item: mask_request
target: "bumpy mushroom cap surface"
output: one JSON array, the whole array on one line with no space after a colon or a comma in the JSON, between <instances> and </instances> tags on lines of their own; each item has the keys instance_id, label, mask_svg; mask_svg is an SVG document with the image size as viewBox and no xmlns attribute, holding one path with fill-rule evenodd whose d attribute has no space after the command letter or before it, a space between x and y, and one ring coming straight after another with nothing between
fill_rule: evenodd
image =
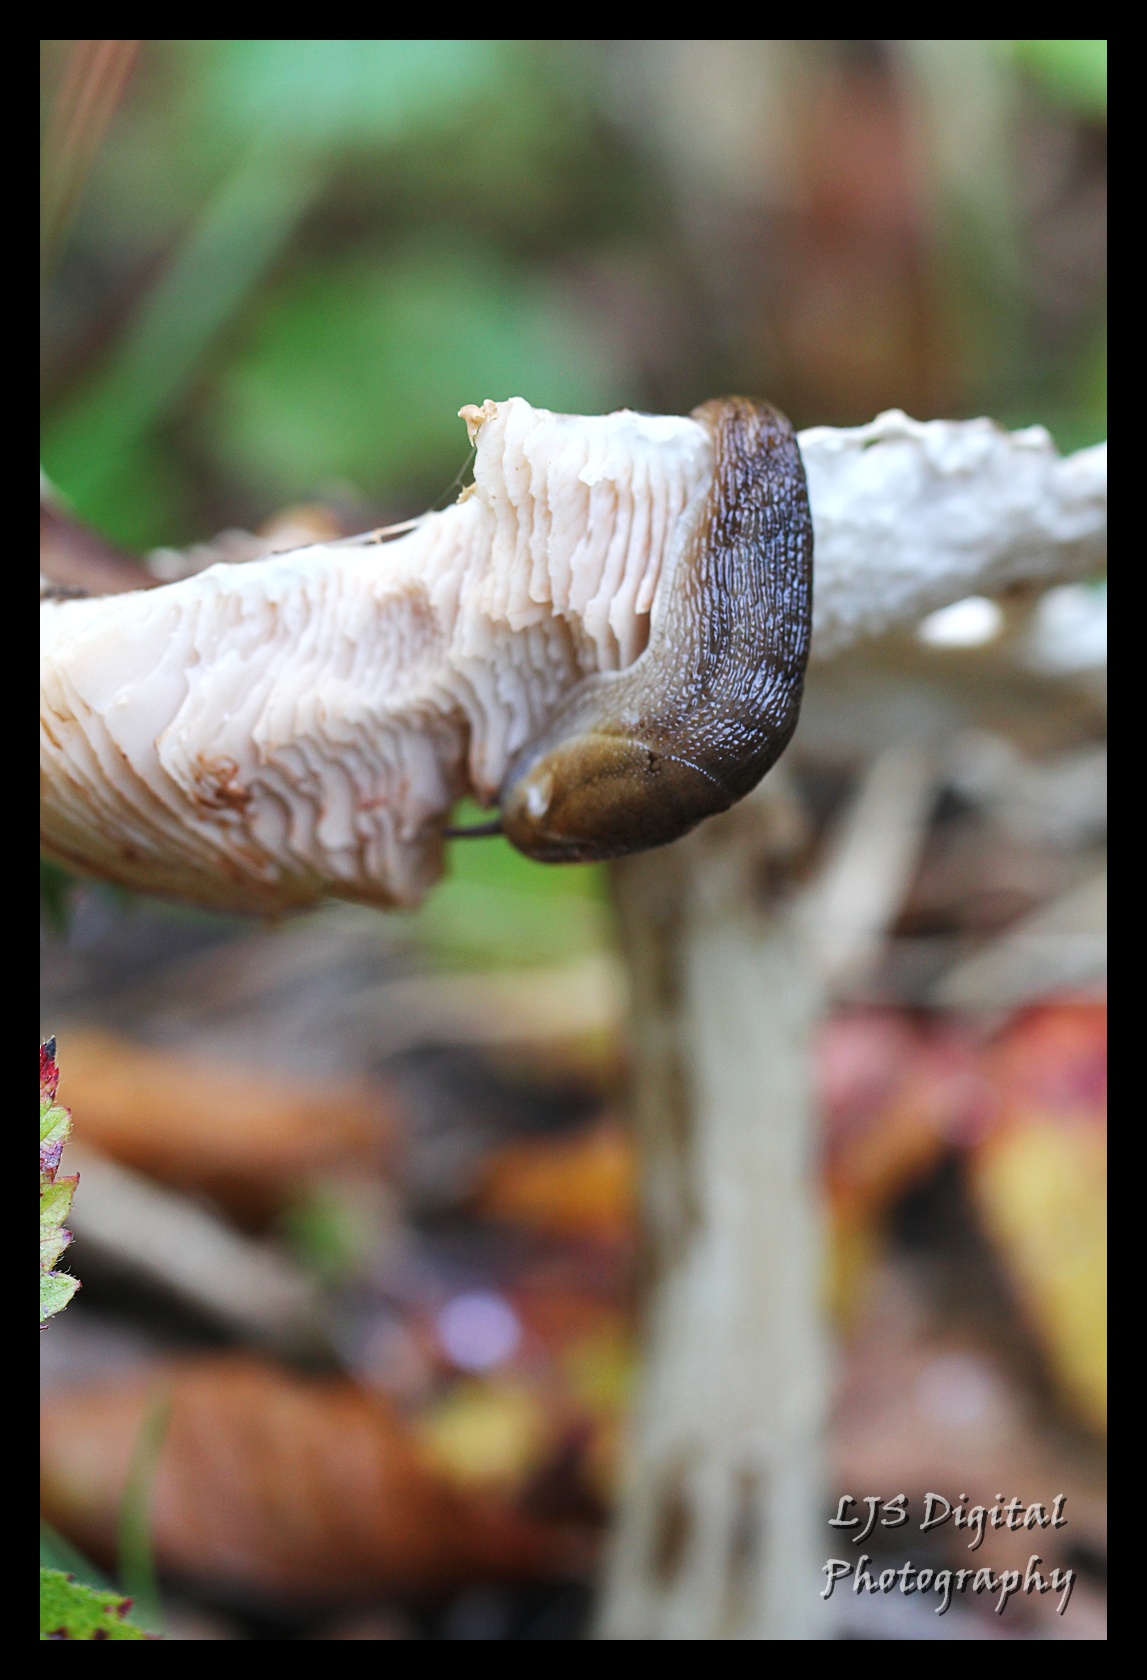
<instances>
[{"instance_id":1,"label":"bumpy mushroom cap surface","mask_svg":"<svg viewBox=\"0 0 1147 1680\"><path fill-rule=\"evenodd\" d=\"M582 678L629 667L644 649L659 579L713 476L709 431L692 419L621 412L591 419L553 414L517 398L462 410L477 447L473 487L456 503L392 542L367 536L234 566L221 565L165 587L104 598L46 602L41 609L42 839L49 852L68 863L130 886L222 908L277 910L311 902L325 893L383 906L415 904L442 872L443 826L452 803L465 792L491 801L514 755L543 728Z\"/></svg>"}]
</instances>

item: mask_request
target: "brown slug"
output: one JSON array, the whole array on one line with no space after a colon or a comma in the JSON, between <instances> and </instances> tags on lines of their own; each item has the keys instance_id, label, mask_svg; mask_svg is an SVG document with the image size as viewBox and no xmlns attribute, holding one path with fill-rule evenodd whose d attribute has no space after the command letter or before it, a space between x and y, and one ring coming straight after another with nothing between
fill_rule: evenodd
<instances>
[{"instance_id":1,"label":"brown slug","mask_svg":"<svg viewBox=\"0 0 1147 1680\"><path fill-rule=\"evenodd\" d=\"M503 832L520 851L540 861L588 861L612 858L669 843L746 795L782 754L797 724L810 641L812 600L812 527L803 466L791 422L770 405L736 397L712 400L692 413L713 434L713 484L679 541L652 612L649 644L628 670L589 677L572 693L543 734L521 751L508 770L500 794Z\"/></svg>"}]
</instances>

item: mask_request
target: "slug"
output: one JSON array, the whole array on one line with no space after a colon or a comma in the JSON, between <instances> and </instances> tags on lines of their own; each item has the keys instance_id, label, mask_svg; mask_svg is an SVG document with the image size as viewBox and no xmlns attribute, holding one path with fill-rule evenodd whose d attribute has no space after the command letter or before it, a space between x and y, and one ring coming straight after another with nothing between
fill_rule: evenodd
<instances>
[{"instance_id":1,"label":"slug","mask_svg":"<svg viewBox=\"0 0 1147 1680\"><path fill-rule=\"evenodd\" d=\"M544 732L521 751L510 765L500 790L501 830L520 851L542 862L582 862L613 858L669 843L746 795L777 760L796 729L810 644L812 599L812 526L802 459L791 423L769 404L735 397L707 401L691 416L709 429L714 445L713 484L682 529L652 612L648 645L629 669L588 677L572 692Z\"/></svg>"}]
</instances>

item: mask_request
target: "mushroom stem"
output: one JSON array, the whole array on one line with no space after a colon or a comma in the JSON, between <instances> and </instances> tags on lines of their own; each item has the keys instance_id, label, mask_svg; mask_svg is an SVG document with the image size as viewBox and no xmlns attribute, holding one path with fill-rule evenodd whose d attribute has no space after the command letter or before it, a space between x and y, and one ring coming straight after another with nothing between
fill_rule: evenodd
<instances>
[{"instance_id":1,"label":"mushroom stem","mask_svg":"<svg viewBox=\"0 0 1147 1680\"><path fill-rule=\"evenodd\" d=\"M640 1374L621 1493L599 1615L599 1635L609 1639L803 1639L817 1636L817 1535L822 1499L822 1440L829 1359L820 1301L822 1259L810 1045L823 994L792 893L807 861L807 822L788 789L782 768L746 799L666 851L627 858L611 866L620 933L630 978L633 1093L641 1178L644 1302Z\"/></svg>"}]
</instances>

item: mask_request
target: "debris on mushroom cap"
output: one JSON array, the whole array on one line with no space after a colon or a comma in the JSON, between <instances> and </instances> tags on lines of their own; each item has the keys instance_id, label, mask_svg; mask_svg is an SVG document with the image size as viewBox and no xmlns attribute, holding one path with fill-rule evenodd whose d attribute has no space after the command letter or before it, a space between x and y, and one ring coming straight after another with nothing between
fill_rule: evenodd
<instances>
[{"instance_id":1,"label":"debris on mushroom cap","mask_svg":"<svg viewBox=\"0 0 1147 1680\"><path fill-rule=\"evenodd\" d=\"M223 908L279 910L328 894L381 905L414 904L442 872L442 827L451 804L464 793L491 800L513 756L548 723L565 696L586 675L625 669L643 652L661 569L713 475L711 434L693 419L620 413L591 418L557 415L515 399L461 410L477 449L472 492L393 542L376 534L207 571L160 588L96 599L47 601L41 608L42 840L64 862L134 887Z\"/></svg>"}]
</instances>

